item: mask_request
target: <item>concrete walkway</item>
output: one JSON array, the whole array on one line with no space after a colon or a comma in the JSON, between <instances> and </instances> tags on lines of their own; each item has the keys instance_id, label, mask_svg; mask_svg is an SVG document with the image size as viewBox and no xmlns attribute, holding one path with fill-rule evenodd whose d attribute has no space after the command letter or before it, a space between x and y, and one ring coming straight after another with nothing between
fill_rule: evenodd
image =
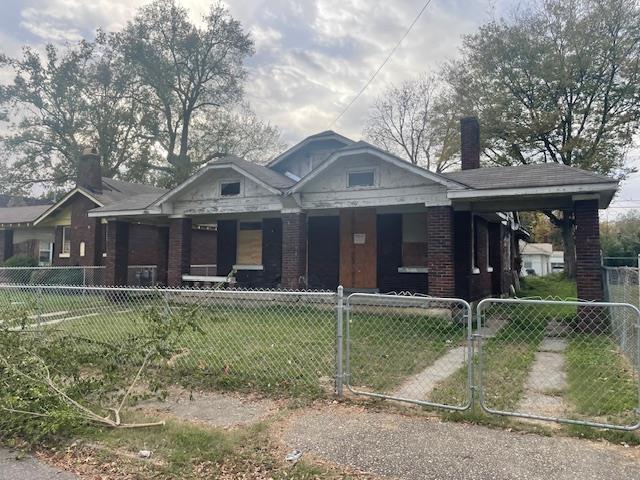
<instances>
[{"instance_id":1,"label":"concrete walkway","mask_svg":"<svg viewBox=\"0 0 640 480\"><path fill-rule=\"evenodd\" d=\"M0 480L78 480L78 477L68 472L61 471L37 461L31 457L27 457L19 460L16 458L17 452L4 449L0 449Z\"/></svg>"},{"instance_id":2,"label":"concrete walkway","mask_svg":"<svg viewBox=\"0 0 640 480\"><path fill-rule=\"evenodd\" d=\"M375 475L404 480L514 480L583 480L640 479L640 449L576 439L539 436L458 423L449 423L427 418L368 412L344 406L318 408L293 418L283 431L281 438L287 451L296 448L301 450L306 456Z\"/></svg>"}]
</instances>

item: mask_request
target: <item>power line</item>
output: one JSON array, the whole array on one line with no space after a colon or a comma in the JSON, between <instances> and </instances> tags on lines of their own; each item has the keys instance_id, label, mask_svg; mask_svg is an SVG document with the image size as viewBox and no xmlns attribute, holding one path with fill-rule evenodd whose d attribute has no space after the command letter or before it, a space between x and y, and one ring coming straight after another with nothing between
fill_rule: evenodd
<instances>
[{"instance_id":1,"label":"power line","mask_svg":"<svg viewBox=\"0 0 640 480\"><path fill-rule=\"evenodd\" d=\"M432 2L432 0L427 0L427 1L399 40L381 64L361 89L351 101L331 123L329 126L329 130L335 125L365 91L377 76L391 58L402 42L408 35L426 9Z\"/></svg>"}]
</instances>

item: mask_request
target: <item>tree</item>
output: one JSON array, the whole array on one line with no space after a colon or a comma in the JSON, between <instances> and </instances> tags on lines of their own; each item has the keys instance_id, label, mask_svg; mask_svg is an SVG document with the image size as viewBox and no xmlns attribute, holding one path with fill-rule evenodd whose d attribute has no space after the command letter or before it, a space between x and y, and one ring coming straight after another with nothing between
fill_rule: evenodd
<instances>
[{"instance_id":1,"label":"tree","mask_svg":"<svg viewBox=\"0 0 640 480\"><path fill-rule=\"evenodd\" d=\"M138 91L129 72L121 68L119 60L110 52L104 35L99 32L96 42L82 41L75 45L63 50L50 44L46 46L44 58L36 51L27 47L20 58L12 58L0 54L0 65L15 73L13 81L0 87L0 107L4 112L2 119L8 132L1 138L3 152L11 161L11 167L3 169L0 182L7 192L24 193L37 184L47 187L64 186L76 178L77 159L85 145L98 146L103 157L103 175L110 177L123 174L132 164L145 160L150 153L151 137L146 129L140 102L143 93Z\"/></svg>"},{"instance_id":2,"label":"tree","mask_svg":"<svg viewBox=\"0 0 640 480\"><path fill-rule=\"evenodd\" d=\"M259 118L247 103L242 103L232 108L209 109L206 113L195 120L193 127L193 140L191 144L193 164L195 168L206 161L232 154L257 163L266 163L279 153L285 150L286 146L282 140L279 128Z\"/></svg>"},{"instance_id":3,"label":"tree","mask_svg":"<svg viewBox=\"0 0 640 480\"><path fill-rule=\"evenodd\" d=\"M477 33L465 36L460 59L449 63L445 68L444 75L454 104L450 107L460 115L478 115L482 126L483 150L490 163L501 165L553 162L574 166L604 174L622 176L630 170L624 166L624 157L638 128L640 116L640 13L635 0L544 0L517 11L508 19L493 20L482 26ZM574 220L572 210L560 212L545 212L552 222L561 229L564 243L566 273L571 277L575 276Z\"/></svg>"},{"instance_id":4,"label":"tree","mask_svg":"<svg viewBox=\"0 0 640 480\"><path fill-rule=\"evenodd\" d=\"M189 20L187 11L172 0L158 0L141 8L135 18L120 32L114 35L114 42L148 95L148 108L156 114L158 128L157 140L165 155L164 162L149 163L149 168L162 172L168 185L174 185L186 179L194 169L190 152L192 137L191 126L210 109L217 109L235 102L242 96L242 86L246 73L243 63L246 57L253 53L253 44L248 35L243 32L240 23L229 15L226 9L220 6L212 6L202 22L202 27L197 26Z\"/></svg>"},{"instance_id":5,"label":"tree","mask_svg":"<svg viewBox=\"0 0 640 480\"><path fill-rule=\"evenodd\" d=\"M613 222L602 225L600 231L603 256L608 257L619 257L608 262L609 265L635 265L635 261L640 253L640 211L633 210L621 216Z\"/></svg>"},{"instance_id":6,"label":"tree","mask_svg":"<svg viewBox=\"0 0 640 480\"><path fill-rule=\"evenodd\" d=\"M405 158L413 164L424 166L430 170L441 172L455 163L455 155L458 151L457 144L459 140L456 122L440 102L438 83L434 77L424 76L415 80L403 82L400 86L391 86L377 99L370 111L365 130L366 137L373 143L386 150Z\"/></svg>"}]
</instances>

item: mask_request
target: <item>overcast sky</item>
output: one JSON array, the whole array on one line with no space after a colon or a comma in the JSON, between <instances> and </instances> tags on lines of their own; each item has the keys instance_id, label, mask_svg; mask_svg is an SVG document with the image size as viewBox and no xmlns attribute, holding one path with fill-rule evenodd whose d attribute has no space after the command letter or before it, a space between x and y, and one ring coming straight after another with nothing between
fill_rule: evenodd
<instances>
[{"instance_id":1,"label":"overcast sky","mask_svg":"<svg viewBox=\"0 0 640 480\"><path fill-rule=\"evenodd\" d=\"M422 7L425 0L227 0L224 4L252 35L256 44L256 53L249 61L250 76L246 86L247 98L261 117L279 126L287 143L292 144L306 136L326 129L379 65ZM445 60L456 55L463 34L472 32L493 14L499 15L517 4L518 0L434 0L376 80L333 129L355 139L361 138L364 119L373 100L385 87L428 71L436 71ZM0 49L11 55L18 54L22 45L42 46L46 42L61 43L92 37L97 27L107 30L119 29L146 0L3 0L0 21ZM639 199L632 204L619 201L615 205L640 205L640 173L626 181L619 199ZM208 9L209 0L180 0L196 19Z\"/></svg>"}]
</instances>

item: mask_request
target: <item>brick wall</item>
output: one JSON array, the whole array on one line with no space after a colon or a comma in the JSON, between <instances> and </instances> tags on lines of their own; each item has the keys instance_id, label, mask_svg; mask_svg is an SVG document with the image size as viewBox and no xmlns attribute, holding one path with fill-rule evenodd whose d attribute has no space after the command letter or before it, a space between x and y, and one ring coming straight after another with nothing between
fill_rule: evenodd
<instances>
[{"instance_id":1,"label":"brick wall","mask_svg":"<svg viewBox=\"0 0 640 480\"><path fill-rule=\"evenodd\" d=\"M172 287L178 287L182 285L182 275L189 272L191 257L191 244L192 222L190 218L178 218L174 219L170 219L169 229L168 268L168 285Z\"/></svg>"},{"instance_id":2,"label":"brick wall","mask_svg":"<svg viewBox=\"0 0 640 480\"><path fill-rule=\"evenodd\" d=\"M282 236L283 240L282 251L282 287L288 289L298 289L306 287L307 235L306 214L302 212L298 213L284 213L282 216Z\"/></svg>"},{"instance_id":3,"label":"brick wall","mask_svg":"<svg viewBox=\"0 0 640 480\"><path fill-rule=\"evenodd\" d=\"M212 230L197 229L193 229L192 233L191 254L191 264L216 264L217 254L217 238L216 231Z\"/></svg>"},{"instance_id":4,"label":"brick wall","mask_svg":"<svg viewBox=\"0 0 640 480\"><path fill-rule=\"evenodd\" d=\"M446 206L428 207L427 212L427 263L429 271L428 276L428 294L441 297L453 297L456 293L454 251L454 213L452 207Z\"/></svg>"},{"instance_id":5,"label":"brick wall","mask_svg":"<svg viewBox=\"0 0 640 480\"><path fill-rule=\"evenodd\" d=\"M77 193L71 200L71 249L69 261L69 265L81 265L85 266L98 265L102 265L102 252L100 251L100 239L102 226L99 218L89 218L87 212L92 209L98 207L95 203L83 195ZM84 242L84 255L80 256L80 244Z\"/></svg>"},{"instance_id":6,"label":"brick wall","mask_svg":"<svg viewBox=\"0 0 640 480\"><path fill-rule=\"evenodd\" d=\"M601 268L601 251L599 231L598 200L590 200L576 201L574 205L576 228L575 237L577 265L577 291L578 297L585 300L598 301L604 297Z\"/></svg>"}]
</instances>

